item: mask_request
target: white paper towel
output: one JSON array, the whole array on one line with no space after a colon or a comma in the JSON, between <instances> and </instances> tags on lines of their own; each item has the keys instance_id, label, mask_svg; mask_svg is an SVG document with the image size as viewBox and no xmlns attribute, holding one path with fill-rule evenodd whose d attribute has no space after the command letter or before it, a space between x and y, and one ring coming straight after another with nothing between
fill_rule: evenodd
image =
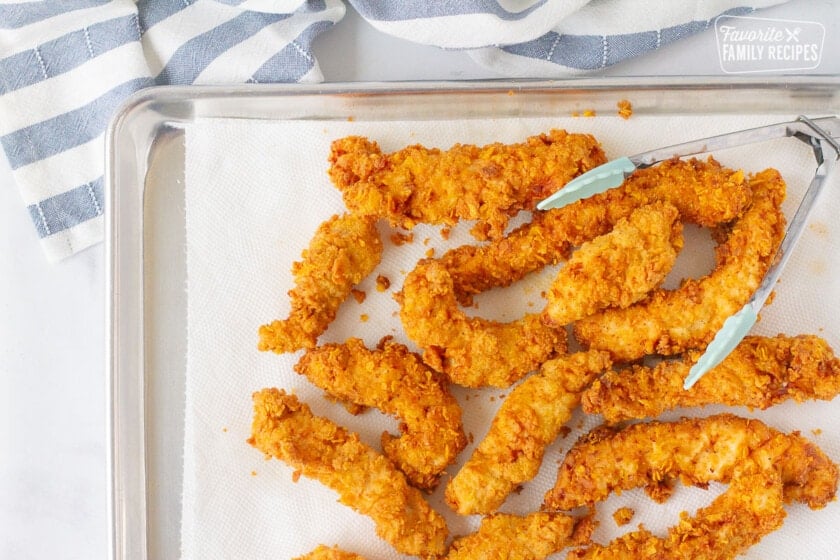
<instances>
[{"instance_id":1,"label":"white paper towel","mask_svg":"<svg viewBox=\"0 0 840 560\"><path fill-rule=\"evenodd\" d=\"M615 117L381 122L202 120L189 126L186 135L186 206L188 286L188 343L182 541L184 560L285 559L305 553L319 544L338 545L376 560L400 557L376 535L371 521L336 502L336 493L309 479L292 482L292 469L278 460L267 461L245 442L251 426L251 392L271 385L295 392L318 413L360 433L363 440L378 450L382 430L396 431L396 422L374 411L355 417L322 397L322 392L292 370L300 354L275 355L256 351L257 326L288 314L287 292L293 285L290 269L321 222L344 209L339 192L332 186L326 172L330 141L350 133L373 137L387 153L413 143L446 148L454 143L515 142L553 127L596 134L610 159L708 135L788 119L778 115L724 118L635 116L627 121ZM840 226L840 181L832 182L777 288L775 301L763 311L756 333L820 333L840 352ZM419 257L470 241L467 224L456 227L447 242L436 228L421 226L414 230L414 243L396 247L387 240L391 230L381 223L385 252L381 266L360 287L368 296L361 305L350 297L321 341L339 341L355 335L372 345L386 334L414 348L402 333L392 295ZM747 558L829 558L840 549L840 506L836 502L815 513L798 504L789 507L784 527L750 550ZM595 538L602 542L642 523L659 534L676 521L681 510L691 511L711 501L725 486L714 484L709 491L681 487L666 505L656 505L636 490L605 501ZM787 139L715 154L722 163L754 172L772 165L781 171L790 185L786 213L790 217L814 170L813 156L804 144ZM840 400L829 402L789 403L755 415L784 431L798 430L821 446L835 461L840 461ZM480 307L467 312L505 320L542 308L540 293L550 279L550 271L480 296ZM574 431L549 449L539 476L506 502L503 511L525 513L537 509L545 491L553 485L557 462L580 434L599 422L578 412L569 425ZM464 410L465 429L475 440L460 456L463 462L483 436L505 390L456 389ZM477 526L478 517L457 517L442 503L443 483L428 500L447 517L451 534L465 534ZM679 273L708 266L710 249L696 255L700 242L689 243L679 261ZM628 527L618 530L610 514L623 504L633 507L637 513ZM391 278L391 289L381 293L373 287L377 273ZM688 412L697 416L725 410L717 407ZM675 418L686 412L677 410L665 418Z\"/></svg>"}]
</instances>

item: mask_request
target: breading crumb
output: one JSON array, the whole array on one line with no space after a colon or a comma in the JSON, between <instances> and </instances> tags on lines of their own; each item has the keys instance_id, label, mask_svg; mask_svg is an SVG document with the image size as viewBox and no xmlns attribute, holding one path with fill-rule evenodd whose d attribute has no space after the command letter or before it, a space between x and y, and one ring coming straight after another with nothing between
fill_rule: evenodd
<instances>
[{"instance_id":1,"label":"breading crumb","mask_svg":"<svg viewBox=\"0 0 840 560\"><path fill-rule=\"evenodd\" d=\"M414 233L405 233L397 231L391 234L390 239L392 244L396 246L401 246L407 243L412 243L414 239Z\"/></svg>"},{"instance_id":2,"label":"breading crumb","mask_svg":"<svg viewBox=\"0 0 840 560\"><path fill-rule=\"evenodd\" d=\"M633 517L635 513L634 509L627 507L622 507L613 512L613 518L615 522L618 526L623 526L629 523Z\"/></svg>"},{"instance_id":3,"label":"breading crumb","mask_svg":"<svg viewBox=\"0 0 840 560\"><path fill-rule=\"evenodd\" d=\"M366 298L366 294L364 291L356 289L351 289L351 293L356 302L360 304L364 302Z\"/></svg>"},{"instance_id":4,"label":"breading crumb","mask_svg":"<svg viewBox=\"0 0 840 560\"><path fill-rule=\"evenodd\" d=\"M390 279L383 275L378 275L376 278L376 288L378 292L383 292L390 287Z\"/></svg>"},{"instance_id":5,"label":"breading crumb","mask_svg":"<svg viewBox=\"0 0 840 560\"><path fill-rule=\"evenodd\" d=\"M632 108L632 104L628 100L624 99L617 102L618 111L618 115L622 118L626 120L631 117L633 112Z\"/></svg>"}]
</instances>

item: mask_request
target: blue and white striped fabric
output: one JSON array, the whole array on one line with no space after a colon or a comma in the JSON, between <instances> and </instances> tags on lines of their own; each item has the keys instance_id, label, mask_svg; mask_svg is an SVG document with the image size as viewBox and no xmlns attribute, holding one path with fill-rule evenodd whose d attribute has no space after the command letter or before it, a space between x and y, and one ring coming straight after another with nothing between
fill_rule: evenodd
<instances>
[{"instance_id":1,"label":"blue and white striped fabric","mask_svg":"<svg viewBox=\"0 0 840 560\"><path fill-rule=\"evenodd\" d=\"M115 108L134 91L156 84L194 84L252 82L318 82L324 79L311 52L311 41L342 18L346 7L338 0L287 1L142 0L51 0L35 2L0 2L0 142L48 258L58 260L99 242L103 236L104 131Z\"/></svg>"},{"instance_id":2,"label":"blue and white striped fabric","mask_svg":"<svg viewBox=\"0 0 840 560\"><path fill-rule=\"evenodd\" d=\"M316 82L324 79L310 48L314 38L341 20L346 6L339 0L0 0L0 142L48 258L58 260L99 242L103 235L104 130L115 108L130 94L150 85L282 82ZM509 77L560 77L594 71L654 50L703 29L721 13L741 14L785 0L697 0L690 2L661 2L642 0L348 0L377 29L400 38L449 49L463 49L479 63Z\"/></svg>"},{"instance_id":3,"label":"blue and white striped fabric","mask_svg":"<svg viewBox=\"0 0 840 560\"><path fill-rule=\"evenodd\" d=\"M380 31L417 42L452 49L469 49L468 53L478 63L508 77L562 78L603 69L627 59L653 51L679 39L707 29L718 15L725 14L738 15L782 3L788 0L701 0L679 1L633 0L461 0L430 2L423 0L406 0L385 2L378 0L349 0L363 17Z\"/></svg>"}]
</instances>

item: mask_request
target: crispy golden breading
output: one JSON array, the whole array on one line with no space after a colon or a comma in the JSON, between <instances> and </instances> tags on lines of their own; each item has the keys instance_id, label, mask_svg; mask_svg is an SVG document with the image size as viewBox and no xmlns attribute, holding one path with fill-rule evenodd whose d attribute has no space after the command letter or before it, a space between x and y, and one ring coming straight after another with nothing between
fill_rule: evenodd
<instances>
[{"instance_id":1,"label":"crispy golden breading","mask_svg":"<svg viewBox=\"0 0 840 560\"><path fill-rule=\"evenodd\" d=\"M327 344L306 352L294 369L337 400L376 408L399 419L402 436L397 438L385 431L382 435L382 452L402 471L413 485L426 489L435 487L440 475L466 445L466 437L462 427L460 406L450 392L445 377L426 366L417 354L410 352L404 345L385 339L376 350L369 350L361 339L352 338L341 344Z\"/></svg>"},{"instance_id":2,"label":"crispy golden breading","mask_svg":"<svg viewBox=\"0 0 840 560\"><path fill-rule=\"evenodd\" d=\"M501 237L510 217L524 209L532 209L538 201L559 189L576 176L605 162L605 155L595 138L590 135L568 133L562 130L553 130L548 133L528 138L524 143L507 145L496 143L481 147L457 144L446 150L413 145L390 154L383 154L377 143L362 137L352 136L334 141L331 149L329 174L351 212L387 218L392 225L410 229L419 223L452 225L459 220L479 220L472 233L480 239Z\"/></svg>"},{"instance_id":3,"label":"crispy golden breading","mask_svg":"<svg viewBox=\"0 0 840 560\"><path fill-rule=\"evenodd\" d=\"M531 222L519 227L503 238L481 246L464 245L449 251L440 258L452 276L458 300L468 306L473 295L496 286L506 286L549 264L556 264L566 259L571 249L610 231L618 221L629 216L638 207L657 201L666 201L678 209L682 221L710 227L728 222L740 216L751 201L751 189L742 172L725 168L710 157L707 161L673 159L654 167L636 171L619 187L558 209L535 213Z\"/></svg>"},{"instance_id":4,"label":"crispy golden breading","mask_svg":"<svg viewBox=\"0 0 840 560\"><path fill-rule=\"evenodd\" d=\"M753 192L752 206L729 228L718 231L718 237L727 236L716 248L716 267L710 274L700 279L687 279L675 290L657 290L648 298L625 309L609 309L575 322L574 335L586 347L608 350L616 362L636 360L648 354L672 355L691 349L704 349L728 317L738 311L749 299L760 284L775 255L785 231L785 219L780 206L785 196L785 184L777 171L768 169L751 178L750 182Z\"/></svg>"},{"instance_id":5,"label":"crispy golden breading","mask_svg":"<svg viewBox=\"0 0 840 560\"><path fill-rule=\"evenodd\" d=\"M484 517L477 532L457 539L452 544L446 560L541 560L554 553L579 542L575 532L576 519L566 514L558 513L537 512L524 516L499 513ZM583 537L588 541L588 534Z\"/></svg>"},{"instance_id":6,"label":"crispy golden breading","mask_svg":"<svg viewBox=\"0 0 840 560\"><path fill-rule=\"evenodd\" d=\"M469 387L493 386L507 387L554 355L566 352L566 332L543 324L539 314L526 314L522 319L508 323L469 317L459 308L454 294L452 280L447 270L437 260L423 259L406 278L401 292L394 296L400 304L400 319L408 337L424 350L423 360L433 368L446 374L452 382Z\"/></svg>"},{"instance_id":7,"label":"crispy golden breading","mask_svg":"<svg viewBox=\"0 0 840 560\"><path fill-rule=\"evenodd\" d=\"M545 507L550 510L566 510L603 500L612 492L645 487L654 498L667 497L666 487L676 478L688 485L703 486L711 481L730 482L737 470L746 471L752 464L755 470L777 469L781 474L785 501L800 501L817 510L835 498L838 480L838 467L815 445L800 436L797 432L784 434L755 419L745 419L727 413L700 419L686 418L676 422L651 422L630 425L623 429L602 427L585 436L569 451L559 469L556 484L545 496Z\"/></svg>"},{"instance_id":8,"label":"crispy golden breading","mask_svg":"<svg viewBox=\"0 0 840 560\"><path fill-rule=\"evenodd\" d=\"M338 493L340 502L373 519L378 535L401 553L429 558L441 555L445 552L448 532L444 519L429 506L417 489L409 486L403 474L394 467L389 460L360 441L358 436L324 418L314 416L307 405L281 390L270 388L254 393L254 416L250 443L269 457L280 459L296 469L296 473L315 479Z\"/></svg>"},{"instance_id":9,"label":"crispy golden breading","mask_svg":"<svg viewBox=\"0 0 840 560\"><path fill-rule=\"evenodd\" d=\"M579 403L581 392L594 378L610 366L608 354L604 352L584 352L557 358L544 363L538 372L528 377L507 396L492 422L487 434L466 463L446 487L445 498L448 505L459 514L492 513L500 507L508 495L521 484L534 478L539 470L546 447L555 440Z\"/></svg>"},{"instance_id":10,"label":"crispy golden breading","mask_svg":"<svg viewBox=\"0 0 840 560\"><path fill-rule=\"evenodd\" d=\"M308 248L302 252L302 261L293 263L292 270L296 286L290 291L291 309L287 320L276 320L260 327L258 349L264 351L269 350L279 353L314 347L318 338L334 319L340 305L350 294L353 287L364 279L379 264L383 248L376 226L376 218L346 214L341 216L335 215L319 226Z\"/></svg>"},{"instance_id":11,"label":"crispy golden breading","mask_svg":"<svg viewBox=\"0 0 840 560\"><path fill-rule=\"evenodd\" d=\"M699 358L700 352L692 352L686 358L661 362L653 367L635 365L623 371L610 371L595 381L583 394L582 402L584 411L591 414L602 414L609 424L633 418L655 417L665 411L678 407L688 407L718 404L764 409L790 399L800 402L811 399L830 400L840 393L840 362L824 339L811 335L788 337L779 335L775 337L748 336L716 367L711 370L689 390L683 390L683 383L693 363Z\"/></svg>"},{"instance_id":12,"label":"crispy golden breading","mask_svg":"<svg viewBox=\"0 0 840 560\"><path fill-rule=\"evenodd\" d=\"M586 548L570 552L567 558L571 560L636 560L640 559L731 560L758 542L764 536L781 527L786 514L783 507L783 489L779 471L771 470L736 475L728 489L714 500L709 506L699 509L693 518L683 511L679 524L670 528L666 537L657 537L644 528L625 534L606 545L593 544Z\"/></svg>"},{"instance_id":13,"label":"crispy golden breading","mask_svg":"<svg viewBox=\"0 0 840 560\"><path fill-rule=\"evenodd\" d=\"M740 216L751 203L752 195L751 185L745 179L743 171L726 168L710 156L705 161L694 158L683 160L675 158L650 168L635 171L615 194L629 198L634 201L636 207L659 200L668 202L678 208L682 220L707 227L726 223ZM620 208L610 208L608 212L626 214L627 210L620 207L624 204L613 199Z\"/></svg>"},{"instance_id":14,"label":"crispy golden breading","mask_svg":"<svg viewBox=\"0 0 840 560\"><path fill-rule=\"evenodd\" d=\"M316 549L304 555L295 558L292 560L365 560L365 558L357 554L344 551L340 549L336 546L330 547L323 545L319 545Z\"/></svg>"},{"instance_id":15,"label":"crispy golden breading","mask_svg":"<svg viewBox=\"0 0 840 560\"><path fill-rule=\"evenodd\" d=\"M547 292L547 304L542 315L548 322L562 326L607 308L625 308L647 296L650 291L660 286L671 269L683 244L682 227L676 207L666 202L657 202L636 209L629 216L618 221L612 231L583 244L560 270Z\"/></svg>"}]
</instances>

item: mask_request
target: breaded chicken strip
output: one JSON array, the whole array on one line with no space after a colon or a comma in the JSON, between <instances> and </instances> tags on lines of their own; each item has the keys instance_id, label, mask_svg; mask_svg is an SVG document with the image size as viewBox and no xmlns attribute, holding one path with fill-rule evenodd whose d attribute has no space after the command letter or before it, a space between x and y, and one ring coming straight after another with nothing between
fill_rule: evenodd
<instances>
[{"instance_id":1,"label":"breaded chicken strip","mask_svg":"<svg viewBox=\"0 0 840 560\"><path fill-rule=\"evenodd\" d=\"M728 222L740 216L751 201L751 189L742 172L723 167L710 157L707 161L673 159L654 167L636 171L619 187L560 208L534 214L532 221L519 227L503 238L481 246L466 245L450 250L440 258L452 276L458 300L466 306L471 302L471 296L496 286L506 286L547 265L560 263L568 257L570 249L609 232L619 220L627 217L639 207L658 201L665 201L676 207L683 221L710 227Z\"/></svg>"},{"instance_id":2,"label":"breaded chicken strip","mask_svg":"<svg viewBox=\"0 0 840 560\"><path fill-rule=\"evenodd\" d=\"M462 427L460 406L450 392L445 377L427 367L417 355L409 351L404 345L384 339L376 350L369 350L361 339L352 338L341 344L327 344L307 352L295 367L296 371L340 401L376 408L399 419L402 436L397 438L384 431L382 435L382 452L402 471L413 485L427 490L436 486L440 475L466 445L466 437Z\"/></svg>"},{"instance_id":3,"label":"breaded chicken strip","mask_svg":"<svg viewBox=\"0 0 840 560\"><path fill-rule=\"evenodd\" d=\"M676 290L657 290L648 298L625 309L610 309L575 322L574 334L585 347L608 350L616 362L635 360L649 354L673 355L689 349L702 349L708 344L727 318L739 310L749 299L760 284L775 255L785 231L785 219L780 206L785 197L785 184L777 171L769 168L750 179L754 199L748 210L731 227L718 230L719 244L716 249L716 268L708 275L699 279L687 279Z\"/></svg>"},{"instance_id":4,"label":"breaded chicken strip","mask_svg":"<svg viewBox=\"0 0 840 560\"><path fill-rule=\"evenodd\" d=\"M288 292L291 302L291 310L286 320L276 320L260 327L258 349L264 351L269 350L279 353L292 352L302 348L313 348L318 338L334 319L339 307L348 296L352 288L370 274L380 261L383 248L376 226L376 218L346 214L341 216L335 215L319 226L308 248L302 252L302 261L293 263L292 270L296 286Z\"/></svg>"},{"instance_id":5,"label":"breaded chicken strip","mask_svg":"<svg viewBox=\"0 0 840 560\"><path fill-rule=\"evenodd\" d=\"M709 506L699 509L693 517L683 511L679 524L670 528L666 537L662 538L643 528L623 535L606 545L594 544L586 548L573 551L567 556L568 560L636 560L644 558L694 560L731 560L760 541L762 537L781 527L786 514L783 505L783 485L778 471L771 469L754 473L737 475L725 492L716 498Z\"/></svg>"},{"instance_id":6,"label":"breaded chicken strip","mask_svg":"<svg viewBox=\"0 0 840 560\"><path fill-rule=\"evenodd\" d=\"M566 352L566 331L545 325L538 314L526 314L522 319L507 323L478 318L469 317L459 308L454 294L452 280L447 270L437 260L423 259L406 278L401 292L394 296L400 304L400 319L408 337L424 350L423 360L433 368L447 375L452 382L469 387L495 386L506 388L556 354Z\"/></svg>"},{"instance_id":7,"label":"breaded chicken strip","mask_svg":"<svg viewBox=\"0 0 840 560\"><path fill-rule=\"evenodd\" d=\"M716 367L711 370L689 390L683 390L683 382L694 362L699 358L700 352L691 352L686 358L661 362L653 367L635 366L624 371L610 371L595 381L583 394L582 402L584 411L591 414L602 414L609 424L633 418L656 417L667 409L718 404L764 409L790 399L800 402L811 399L830 400L840 393L840 362L824 339L811 335L788 337L779 335L775 337L748 336Z\"/></svg>"},{"instance_id":8,"label":"breaded chicken strip","mask_svg":"<svg viewBox=\"0 0 840 560\"><path fill-rule=\"evenodd\" d=\"M579 403L581 392L594 378L611 365L607 353L591 351L559 357L545 362L538 372L528 377L507 396L494 418L487 434L466 463L446 487L445 498L448 505L459 514L492 513L500 507L508 495L521 484L534 478L539 471L546 447L555 440Z\"/></svg>"},{"instance_id":9,"label":"breaded chicken strip","mask_svg":"<svg viewBox=\"0 0 840 560\"><path fill-rule=\"evenodd\" d=\"M813 509L822 508L835 497L838 480L838 467L815 445L796 433L784 434L755 419L746 419L726 413L701 419L686 418L676 422L656 422L634 424L621 429L602 427L585 436L569 451L559 469L556 484L545 496L544 507L550 510L566 510L603 500L612 492L644 487L653 498L661 501L668 496L670 483L677 478L687 485L703 486L712 481L729 482L739 470L745 472L752 464L755 472L771 469L780 471L785 502L801 501Z\"/></svg>"},{"instance_id":10,"label":"breaded chicken strip","mask_svg":"<svg viewBox=\"0 0 840 560\"><path fill-rule=\"evenodd\" d=\"M539 512L523 516L499 513L484 517L477 532L457 539L453 542L446 560L541 560L554 553L574 544L578 544L583 540L588 540L589 535L579 535L575 533L576 519L566 514Z\"/></svg>"},{"instance_id":11,"label":"breaded chicken strip","mask_svg":"<svg viewBox=\"0 0 840 560\"><path fill-rule=\"evenodd\" d=\"M409 486L404 476L384 457L360 441L358 436L324 418L313 415L308 406L281 390L269 388L253 394L255 413L249 443L269 457L276 457L296 469L295 476L303 475L317 480L338 492L340 502L369 517L375 522L377 534L401 553L428 558L441 556L446 550L447 529L445 520L429 506L417 489Z\"/></svg>"},{"instance_id":12,"label":"breaded chicken strip","mask_svg":"<svg viewBox=\"0 0 840 560\"><path fill-rule=\"evenodd\" d=\"M560 270L547 292L547 305L543 312L544 319L559 327L608 308L625 308L642 299L653 289L659 287L675 263L678 253L683 246L682 227L676 207L666 202L658 202L640 207L618 222L611 232L583 244Z\"/></svg>"},{"instance_id":13,"label":"breaded chicken strip","mask_svg":"<svg viewBox=\"0 0 840 560\"><path fill-rule=\"evenodd\" d=\"M530 137L524 143L507 145L499 143L482 146L456 144L447 150L413 145L393 153L383 155L377 143L362 137L352 136L334 141L331 147L329 176L341 193L350 212L387 218L392 225L410 229L419 223L452 225L459 220L479 220L472 233L480 239L501 237L510 217L524 209L532 209L537 202L560 188L576 176L605 162L606 158L596 139L590 135L568 133L562 130L553 130L548 133Z\"/></svg>"},{"instance_id":14,"label":"breaded chicken strip","mask_svg":"<svg viewBox=\"0 0 840 560\"><path fill-rule=\"evenodd\" d=\"M336 546L332 547L328 547L324 545L319 545L316 549L304 555L295 558L292 560L365 560L365 558L357 554L344 551L340 549Z\"/></svg>"}]
</instances>

